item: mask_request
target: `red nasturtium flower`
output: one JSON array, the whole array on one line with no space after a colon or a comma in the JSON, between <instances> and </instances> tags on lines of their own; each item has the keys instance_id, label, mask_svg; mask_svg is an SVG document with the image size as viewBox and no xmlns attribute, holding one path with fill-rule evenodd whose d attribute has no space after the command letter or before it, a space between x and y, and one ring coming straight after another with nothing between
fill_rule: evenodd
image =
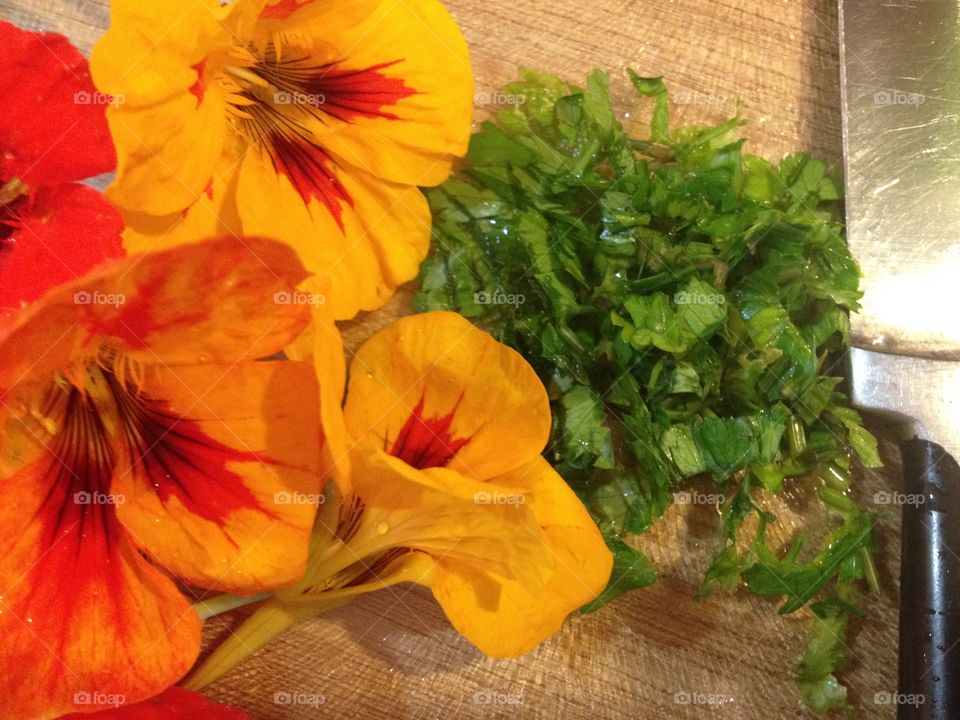
<instances>
[{"instance_id":1,"label":"red nasturtium flower","mask_svg":"<svg viewBox=\"0 0 960 720\"><path fill-rule=\"evenodd\" d=\"M200 619L172 577L195 586L237 593L255 592L295 582L303 573L316 505L290 500L318 492L320 439L317 377L311 364L283 361L254 362L289 344L309 322L308 307L283 301L307 275L293 250L277 241L230 236L105 263L80 278L54 288L14 314L0 335L0 717L45 718L91 709L85 701L93 692L137 703L179 680L195 660L200 646Z\"/></svg>"},{"instance_id":2,"label":"red nasturtium flower","mask_svg":"<svg viewBox=\"0 0 960 720\"><path fill-rule=\"evenodd\" d=\"M384 304L398 285L413 278L429 246L430 213L418 186L436 185L448 177L454 157L466 152L470 132L473 86L466 45L453 19L437 0L234 0L173 0L157 4L141 0L113 0L111 27L95 48L90 65L100 90L123 96L125 103L107 110L119 157L118 176L106 194L123 209L127 225L126 248L139 251L174 244L186 238L229 232L276 237L296 247L309 271L330 278L332 311L339 320Z\"/></svg>"},{"instance_id":3,"label":"red nasturtium flower","mask_svg":"<svg viewBox=\"0 0 960 720\"><path fill-rule=\"evenodd\" d=\"M200 694L174 686L155 697L135 704L120 704L116 707L85 714L75 713L63 717L59 720L249 720L249 716L240 709L212 702ZM90 696L91 703L98 698Z\"/></svg>"},{"instance_id":4,"label":"red nasturtium flower","mask_svg":"<svg viewBox=\"0 0 960 720\"><path fill-rule=\"evenodd\" d=\"M0 324L9 316L9 311L37 298L49 287L80 276L102 260L122 256L121 239L122 219L95 190L72 182L114 169L115 156L104 113L103 96L97 95L85 60L63 35L28 32L0 20L0 234ZM68 248L69 252L54 252L54 248Z\"/></svg>"}]
</instances>

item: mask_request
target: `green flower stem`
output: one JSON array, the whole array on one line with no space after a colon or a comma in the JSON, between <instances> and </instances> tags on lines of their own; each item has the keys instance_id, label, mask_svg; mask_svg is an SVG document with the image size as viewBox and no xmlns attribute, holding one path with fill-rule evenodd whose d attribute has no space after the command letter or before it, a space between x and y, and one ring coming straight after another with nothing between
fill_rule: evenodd
<instances>
[{"instance_id":1,"label":"green flower stem","mask_svg":"<svg viewBox=\"0 0 960 720\"><path fill-rule=\"evenodd\" d=\"M223 641L183 685L186 689L198 691L210 684L298 622L310 618L327 610L346 604L347 599L317 597L312 604L293 607L275 600L268 602L254 612L239 628Z\"/></svg>"},{"instance_id":2,"label":"green flower stem","mask_svg":"<svg viewBox=\"0 0 960 720\"><path fill-rule=\"evenodd\" d=\"M870 550L866 548L861 548L860 552L863 563L865 577L872 592L876 594L880 592L880 586L874 561Z\"/></svg>"},{"instance_id":3,"label":"green flower stem","mask_svg":"<svg viewBox=\"0 0 960 720\"><path fill-rule=\"evenodd\" d=\"M194 609L203 621L208 619L243 606L269 599L272 594L268 592L264 592L253 595L243 596L242 595L224 594L193 604Z\"/></svg>"}]
</instances>

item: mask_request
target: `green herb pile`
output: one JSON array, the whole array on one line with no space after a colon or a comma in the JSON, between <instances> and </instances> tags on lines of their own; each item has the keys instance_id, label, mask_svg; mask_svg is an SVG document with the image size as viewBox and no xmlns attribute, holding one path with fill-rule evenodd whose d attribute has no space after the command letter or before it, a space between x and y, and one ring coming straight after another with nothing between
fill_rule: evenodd
<instances>
[{"instance_id":1,"label":"green herb pile","mask_svg":"<svg viewBox=\"0 0 960 720\"><path fill-rule=\"evenodd\" d=\"M423 265L417 310L453 309L470 318L528 358L551 392L554 432L546 455L590 508L616 557L614 576L606 592L589 610L657 578L651 563L623 540L647 530L669 505L695 491L721 496L723 547L706 573L699 595L745 586L758 595L785 597L780 613L792 613L811 603L815 627L797 673L805 699L815 710L847 709L846 691L833 673L847 662L843 640L848 616L860 613L853 603L857 579L876 585L870 553L873 516L860 510L850 497L852 453L868 466L879 466L876 443L839 391L838 360L848 337L848 312L857 309L859 271L843 240L838 215L839 186L822 162L801 154L787 156L777 165L743 152L739 116L715 127L669 128L667 89L659 78L630 77L637 91L653 100L649 138L631 138L612 111L606 74L596 71L583 89L531 71L504 91L518 100L473 136L464 170L428 194L434 213L434 255ZM779 493L788 482L814 483L834 529L815 552L804 552L801 539L782 558L765 545L765 530L776 518L761 507L764 493ZM739 537L750 515L758 515L756 536Z\"/></svg>"}]
</instances>

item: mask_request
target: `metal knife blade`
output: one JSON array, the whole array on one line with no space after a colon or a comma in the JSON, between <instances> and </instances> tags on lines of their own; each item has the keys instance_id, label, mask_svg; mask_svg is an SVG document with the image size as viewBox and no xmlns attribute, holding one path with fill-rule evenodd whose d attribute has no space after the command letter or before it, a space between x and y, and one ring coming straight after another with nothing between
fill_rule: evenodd
<instances>
[{"instance_id":1,"label":"metal knife blade","mask_svg":"<svg viewBox=\"0 0 960 720\"><path fill-rule=\"evenodd\" d=\"M960 467L952 457L960 457L960 143L960 8L955 0L840 0L841 59L848 242L864 273L862 311L852 317L851 395L860 408L880 411L900 421L906 494L919 500L903 504L898 718L938 720L960 718Z\"/></svg>"},{"instance_id":2,"label":"metal knife blade","mask_svg":"<svg viewBox=\"0 0 960 720\"><path fill-rule=\"evenodd\" d=\"M848 240L864 271L862 312L853 319L854 345L899 354L960 360L960 312L956 285L960 276L960 33L960 5L954 0L843 0L841 49L847 179Z\"/></svg>"}]
</instances>

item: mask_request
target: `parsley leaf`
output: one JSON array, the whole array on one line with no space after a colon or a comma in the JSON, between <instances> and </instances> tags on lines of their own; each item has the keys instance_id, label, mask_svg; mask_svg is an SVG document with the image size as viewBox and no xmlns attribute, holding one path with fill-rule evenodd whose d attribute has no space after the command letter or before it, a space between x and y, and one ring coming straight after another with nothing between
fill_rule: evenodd
<instances>
[{"instance_id":1,"label":"parsley leaf","mask_svg":"<svg viewBox=\"0 0 960 720\"><path fill-rule=\"evenodd\" d=\"M789 613L837 594L837 588L862 578L875 585L871 556L872 515L861 512L850 497L852 456L871 466L879 465L876 442L839 390L842 378L828 372L848 341L848 313L859 307L859 269L845 245L838 216L839 183L824 162L798 152L776 163L745 153L739 115L713 127L670 127L668 90L662 79L628 74L633 87L652 104L648 135L633 138L619 121L610 101L608 75L595 70L581 87L530 70L504 90L522 100L484 124L473 137L464 167L442 186L426 191L434 214L433 253L422 266L417 310L456 309L529 359L549 390L555 419L547 457L588 506L616 556L610 588L588 607L593 610L625 590L655 581L654 567L624 541L646 530L671 506L687 482L715 482L722 502L721 547L706 574L699 596L744 586L757 594L786 597L780 612ZM801 560L803 539L781 558L767 547L764 532L777 519L763 509L762 498L792 483L814 483L833 527L810 559ZM840 708L846 692L832 674L841 664L819 660L823 628L846 629L846 614L824 615L815 627L800 683L809 704L817 710ZM747 526L758 528L753 539L740 537Z\"/></svg>"}]
</instances>

